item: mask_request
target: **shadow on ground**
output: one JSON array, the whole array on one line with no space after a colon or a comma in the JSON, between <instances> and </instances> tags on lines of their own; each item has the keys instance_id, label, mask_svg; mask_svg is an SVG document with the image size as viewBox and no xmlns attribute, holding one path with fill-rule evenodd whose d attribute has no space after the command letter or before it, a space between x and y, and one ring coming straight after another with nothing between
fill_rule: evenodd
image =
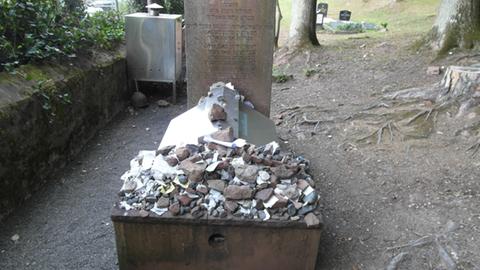
<instances>
[{"instance_id":1,"label":"shadow on ground","mask_svg":"<svg viewBox=\"0 0 480 270\"><path fill-rule=\"evenodd\" d=\"M93 139L75 161L51 179L50 184L39 191L10 217L0 225L0 269L117 269L114 237L110 214L117 192L121 186L120 177L129 165L129 161L142 149L156 149L170 120L186 109L186 100L179 105L159 109L153 102L148 108L132 113L127 109L119 115ZM19 239L15 244L10 238L18 234Z\"/></svg>"}]
</instances>

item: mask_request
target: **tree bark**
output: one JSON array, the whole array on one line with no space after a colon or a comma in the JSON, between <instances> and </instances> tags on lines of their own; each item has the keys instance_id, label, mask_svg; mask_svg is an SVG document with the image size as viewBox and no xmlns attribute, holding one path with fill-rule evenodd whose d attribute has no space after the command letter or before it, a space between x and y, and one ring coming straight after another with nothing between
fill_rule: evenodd
<instances>
[{"instance_id":1,"label":"tree bark","mask_svg":"<svg viewBox=\"0 0 480 270\"><path fill-rule=\"evenodd\" d=\"M457 116L462 116L472 109L480 104L480 67L470 67L450 66L447 70L440 84L442 90L438 96L436 102L441 104L452 100L460 104L457 114Z\"/></svg>"},{"instance_id":2,"label":"tree bark","mask_svg":"<svg viewBox=\"0 0 480 270\"><path fill-rule=\"evenodd\" d=\"M274 38L275 48L278 48L278 45L280 34L281 21L283 17L279 2L279 0L276 0L276 6L275 31Z\"/></svg>"},{"instance_id":3,"label":"tree bark","mask_svg":"<svg viewBox=\"0 0 480 270\"><path fill-rule=\"evenodd\" d=\"M288 44L289 47L301 47L305 45L313 45L315 46L320 45L316 36L316 0L292 0L292 19L290 27L289 37Z\"/></svg>"},{"instance_id":4,"label":"tree bark","mask_svg":"<svg viewBox=\"0 0 480 270\"><path fill-rule=\"evenodd\" d=\"M453 48L471 49L480 46L480 1L476 0L442 0L436 20L430 34L430 43L431 47L441 53L444 53Z\"/></svg>"}]
</instances>

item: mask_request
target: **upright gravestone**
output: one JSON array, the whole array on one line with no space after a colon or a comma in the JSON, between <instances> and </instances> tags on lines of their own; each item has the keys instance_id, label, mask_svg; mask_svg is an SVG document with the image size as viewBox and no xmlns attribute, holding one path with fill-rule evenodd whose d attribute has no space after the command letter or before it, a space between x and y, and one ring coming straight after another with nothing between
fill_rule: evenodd
<instances>
[{"instance_id":1,"label":"upright gravestone","mask_svg":"<svg viewBox=\"0 0 480 270\"><path fill-rule=\"evenodd\" d=\"M339 20L344 21L349 21L351 17L351 11L345 10L341 10L339 14Z\"/></svg>"},{"instance_id":2,"label":"upright gravestone","mask_svg":"<svg viewBox=\"0 0 480 270\"><path fill-rule=\"evenodd\" d=\"M316 15L317 13L317 19L316 24L319 25L323 25L324 20L328 13L328 3L319 3L317 6Z\"/></svg>"},{"instance_id":3,"label":"upright gravestone","mask_svg":"<svg viewBox=\"0 0 480 270\"><path fill-rule=\"evenodd\" d=\"M186 47L187 61L187 80L188 108L195 106L200 98L206 94L212 84L219 81L230 82L249 100L253 103L257 111L269 116L270 110L274 37L275 9L275 0L185 0Z\"/></svg>"}]
</instances>

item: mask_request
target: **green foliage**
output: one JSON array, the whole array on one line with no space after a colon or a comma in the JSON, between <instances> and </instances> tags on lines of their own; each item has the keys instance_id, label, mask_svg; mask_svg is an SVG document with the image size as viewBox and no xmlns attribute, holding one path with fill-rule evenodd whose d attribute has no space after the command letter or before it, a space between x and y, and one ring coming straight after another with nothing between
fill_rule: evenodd
<instances>
[{"instance_id":1,"label":"green foliage","mask_svg":"<svg viewBox=\"0 0 480 270\"><path fill-rule=\"evenodd\" d=\"M338 25L336 30L339 31L353 33L360 33L364 31L364 30L361 23L355 23L351 22L353 23L348 23L340 24Z\"/></svg>"},{"instance_id":2,"label":"green foliage","mask_svg":"<svg viewBox=\"0 0 480 270\"><path fill-rule=\"evenodd\" d=\"M314 75L315 74L319 73L321 71L318 69L305 69L304 71L304 75L308 78Z\"/></svg>"},{"instance_id":3,"label":"green foliage","mask_svg":"<svg viewBox=\"0 0 480 270\"><path fill-rule=\"evenodd\" d=\"M273 82L278 83L284 83L294 78L294 76L290 74L286 74L282 69L286 69L286 67L281 68L277 66L274 66L272 72L272 78Z\"/></svg>"},{"instance_id":4,"label":"green foliage","mask_svg":"<svg viewBox=\"0 0 480 270\"><path fill-rule=\"evenodd\" d=\"M273 81L276 83L284 83L292 79L293 79L293 75L281 74L277 75L273 75Z\"/></svg>"},{"instance_id":5,"label":"green foliage","mask_svg":"<svg viewBox=\"0 0 480 270\"><path fill-rule=\"evenodd\" d=\"M77 0L61 1L51 0L0 0L0 71L5 70L10 71L17 66L26 63L61 57L74 57L79 50L95 47L110 49L117 42L123 39L123 20L114 13L99 13L92 16L87 16L84 11L83 1Z\"/></svg>"},{"instance_id":6,"label":"green foliage","mask_svg":"<svg viewBox=\"0 0 480 270\"><path fill-rule=\"evenodd\" d=\"M60 106L67 106L73 103L69 93L60 93L56 92L54 84L52 80L39 80L37 84L33 86L34 90L34 93L38 95L41 99L42 103L42 108L48 115L49 122L50 124L54 122L55 118L60 111Z\"/></svg>"},{"instance_id":7,"label":"green foliage","mask_svg":"<svg viewBox=\"0 0 480 270\"><path fill-rule=\"evenodd\" d=\"M111 11L105 12L98 12L94 14L84 21L83 27L87 32L87 39L98 47L106 49L112 49L119 41L123 40L124 36L124 23L122 18L115 12Z\"/></svg>"},{"instance_id":8,"label":"green foliage","mask_svg":"<svg viewBox=\"0 0 480 270\"><path fill-rule=\"evenodd\" d=\"M137 12L141 12L144 7L137 1L135 0L124 0L119 3L119 6L120 14L124 15L133 13Z\"/></svg>"},{"instance_id":9,"label":"green foliage","mask_svg":"<svg viewBox=\"0 0 480 270\"><path fill-rule=\"evenodd\" d=\"M272 78L273 82L278 83L284 83L288 81L293 79L293 75L286 74L282 73L278 73L274 71Z\"/></svg>"},{"instance_id":10,"label":"green foliage","mask_svg":"<svg viewBox=\"0 0 480 270\"><path fill-rule=\"evenodd\" d=\"M338 11L347 8L351 11L355 21L368 21L379 25L384 22L388 22L388 32L379 31L377 32L367 32L371 38L383 38L386 36L408 35L408 38L412 38L412 34L416 36L420 34L427 33L432 27L437 13L440 0L415 0L401 1L393 3L391 0L371 0L367 2L363 0L336 0L334 1L324 1L329 3L329 17L334 18L338 18ZM291 19L292 0L279 0L282 11L283 18L281 24L282 35L284 36L288 33ZM341 35L324 35L321 40L340 40L352 38L351 36ZM366 34L357 34L363 36Z\"/></svg>"},{"instance_id":11,"label":"green foliage","mask_svg":"<svg viewBox=\"0 0 480 270\"><path fill-rule=\"evenodd\" d=\"M184 0L164 0L163 3L165 10L166 13L173 14L184 14Z\"/></svg>"}]
</instances>

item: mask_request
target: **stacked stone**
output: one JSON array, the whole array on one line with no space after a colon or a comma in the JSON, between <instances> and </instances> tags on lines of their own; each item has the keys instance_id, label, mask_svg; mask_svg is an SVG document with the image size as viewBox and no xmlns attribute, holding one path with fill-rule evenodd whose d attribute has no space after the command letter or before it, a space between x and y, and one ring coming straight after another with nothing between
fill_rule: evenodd
<instances>
[{"instance_id":1,"label":"stacked stone","mask_svg":"<svg viewBox=\"0 0 480 270\"><path fill-rule=\"evenodd\" d=\"M157 151L141 151L137 157L131 161L131 169L122 176L124 184L119 194L121 198L120 206L127 210L134 209L139 210L146 216L152 213L163 216L187 216L195 218L207 217L222 218L233 218L263 220L305 220L309 226L317 225L319 221L317 217L318 194L311 176L307 173L309 161L300 156L296 156L291 153L281 151L279 145L274 142L260 147L250 144L235 148L229 148L211 143L202 142L196 145L190 145L179 147L165 147ZM213 134L213 138L227 142L233 141L232 130L226 129Z\"/></svg>"}]
</instances>

